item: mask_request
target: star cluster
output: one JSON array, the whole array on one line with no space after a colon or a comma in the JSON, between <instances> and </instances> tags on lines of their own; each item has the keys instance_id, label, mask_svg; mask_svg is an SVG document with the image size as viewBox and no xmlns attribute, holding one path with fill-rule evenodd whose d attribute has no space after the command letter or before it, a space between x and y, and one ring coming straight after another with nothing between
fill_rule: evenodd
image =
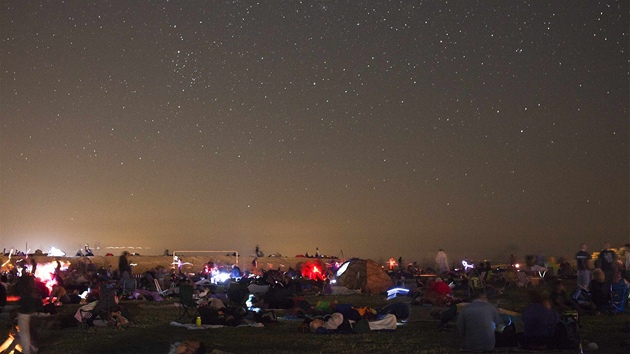
<instances>
[{"instance_id":1,"label":"star cluster","mask_svg":"<svg viewBox=\"0 0 630 354\"><path fill-rule=\"evenodd\" d=\"M517 1L378 1L198 1L116 1L5 2L1 11L0 142L1 152L0 247L22 247L23 239L42 249L59 244L71 249L87 242L109 245L141 245L155 250L185 248L250 250L255 244L285 254L302 253L318 247L326 252L368 256L419 258L444 248L462 256L496 258L516 252L571 254L580 242L601 243L603 237L614 244L627 242L629 232L628 59L628 3L624 1L553 2Z\"/></svg>"}]
</instances>

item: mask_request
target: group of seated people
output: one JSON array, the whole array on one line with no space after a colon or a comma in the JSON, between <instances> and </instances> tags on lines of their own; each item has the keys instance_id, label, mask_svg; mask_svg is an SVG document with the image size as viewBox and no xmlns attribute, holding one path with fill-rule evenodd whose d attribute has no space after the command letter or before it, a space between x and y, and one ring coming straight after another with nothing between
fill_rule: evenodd
<instances>
[{"instance_id":1,"label":"group of seated people","mask_svg":"<svg viewBox=\"0 0 630 354\"><path fill-rule=\"evenodd\" d=\"M603 272L596 268L592 273L592 280L588 289L578 288L570 295L564 281L557 280L553 291L549 294L538 289L529 289L530 303L520 314L500 309L489 303L485 293L480 292L473 296L472 303L461 302L433 315L440 319L439 330L447 329L449 321L456 320L458 329L464 340L463 349L475 351L492 351L500 338L505 338L503 331L506 325L511 325L512 340L504 346L520 346L525 349L532 350L555 349L575 349L579 343L577 329L580 325L580 317L585 314L595 315L611 310L612 282L606 280ZM628 283L623 279L617 279L620 284L627 287Z\"/></svg>"},{"instance_id":2,"label":"group of seated people","mask_svg":"<svg viewBox=\"0 0 630 354\"><path fill-rule=\"evenodd\" d=\"M577 348L577 342L573 341L577 331L577 316L563 317L553 308L550 298L537 291L532 291L530 294L531 304L526 307L521 314L497 308L489 302L486 294L481 292L474 295L471 303L459 303L441 314L440 328L445 328L449 320L456 319L457 328L463 339L462 349L473 351L492 351L497 346L512 347L519 346L528 350L557 349L564 349ZM575 333L566 330L567 322L571 322Z\"/></svg>"},{"instance_id":3,"label":"group of seated people","mask_svg":"<svg viewBox=\"0 0 630 354\"><path fill-rule=\"evenodd\" d=\"M556 282L556 289L551 295L551 299L554 307L560 311L578 311L579 313L598 314L612 311L611 301L613 297L613 286L622 289L628 289L630 284L618 274L611 280L607 280L604 273L601 269L597 268L590 273L592 278L587 289L578 286L569 296L564 282L560 280Z\"/></svg>"}]
</instances>

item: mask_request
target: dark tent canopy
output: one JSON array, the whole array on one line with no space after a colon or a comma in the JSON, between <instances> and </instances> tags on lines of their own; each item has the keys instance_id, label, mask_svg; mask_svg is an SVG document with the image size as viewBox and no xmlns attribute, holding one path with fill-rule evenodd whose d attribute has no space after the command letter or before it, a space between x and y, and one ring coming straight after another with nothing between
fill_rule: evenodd
<instances>
[{"instance_id":1,"label":"dark tent canopy","mask_svg":"<svg viewBox=\"0 0 630 354\"><path fill-rule=\"evenodd\" d=\"M351 259L341 265L337 273L337 284L352 289L360 289L364 292L369 293L376 293L385 292L393 283L390 277L381 265L372 260Z\"/></svg>"}]
</instances>

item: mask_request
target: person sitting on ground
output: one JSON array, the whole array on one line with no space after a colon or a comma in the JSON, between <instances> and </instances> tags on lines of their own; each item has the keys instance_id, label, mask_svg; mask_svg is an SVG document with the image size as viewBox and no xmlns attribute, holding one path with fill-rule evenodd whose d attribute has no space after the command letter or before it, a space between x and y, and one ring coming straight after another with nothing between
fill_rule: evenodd
<instances>
[{"instance_id":1,"label":"person sitting on ground","mask_svg":"<svg viewBox=\"0 0 630 354\"><path fill-rule=\"evenodd\" d=\"M120 306L116 305L110 308L110 315L112 323L116 328L126 328L129 324L129 320L122 315L122 310Z\"/></svg>"},{"instance_id":2,"label":"person sitting on ground","mask_svg":"<svg viewBox=\"0 0 630 354\"><path fill-rule=\"evenodd\" d=\"M531 304L525 308L522 314L522 319L524 326L524 331L521 344L523 348L531 350L541 350L553 347L553 340L555 333L556 325L560 320L559 314L552 308L549 298L542 293L537 291L532 291L530 294Z\"/></svg>"},{"instance_id":3,"label":"person sitting on ground","mask_svg":"<svg viewBox=\"0 0 630 354\"><path fill-rule=\"evenodd\" d=\"M330 278L327 278L324 286L322 292L325 295L331 295L333 294L333 290Z\"/></svg>"},{"instance_id":4,"label":"person sitting on ground","mask_svg":"<svg viewBox=\"0 0 630 354\"><path fill-rule=\"evenodd\" d=\"M432 278L427 281L426 290L422 299L423 303L427 303L436 306L449 306L460 301L452 296L452 289L440 278L438 277L434 279Z\"/></svg>"},{"instance_id":5,"label":"person sitting on ground","mask_svg":"<svg viewBox=\"0 0 630 354\"><path fill-rule=\"evenodd\" d=\"M597 312L601 312L606 310L606 307L612 297L611 290L611 283L605 279L605 273L601 269L597 268L593 270L591 275L592 277L589 287L591 295L591 300L595 306Z\"/></svg>"},{"instance_id":6,"label":"person sitting on ground","mask_svg":"<svg viewBox=\"0 0 630 354\"><path fill-rule=\"evenodd\" d=\"M551 300L552 304L556 310L561 313L567 311L577 311L581 313L582 309L579 304L568 295L566 288L566 286L563 281L559 280L556 283L556 288L551 294Z\"/></svg>"},{"instance_id":7,"label":"person sitting on ground","mask_svg":"<svg viewBox=\"0 0 630 354\"><path fill-rule=\"evenodd\" d=\"M62 304L68 304L71 302L70 298L67 293L66 289L62 286L61 286L57 284L53 285L52 290L50 294L50 298L55 299L55 302L58 302Z\"/></svg>"},{"instance_id":8,"label":"person sitting on ground","mask_svg":"<svg viewBox=\"0 0 630 354\"><path fill-rule=\"evenodd\" d=\"M86 297L86 301L89 303L100 299L101 297L100 289L101 287L101 282L98 276L94 275L91 279L89 288L90 290Z\"/></svg>"},{"instance_id":9,"label":"person sitting on ground","mask_svg":"<svg viewBox=\"0 0 630 354\"><path fill-rule=\"evenodd\" d=\"M467 306L463 308L457 319L457 327L464 341L462 348L465 350L480 351L490 351L494 350L495 344L495 329L503 325L503 321L496 307L488 302L486 294L480 292L475 295L474 300Z\"/></svg>"}]
</instances>

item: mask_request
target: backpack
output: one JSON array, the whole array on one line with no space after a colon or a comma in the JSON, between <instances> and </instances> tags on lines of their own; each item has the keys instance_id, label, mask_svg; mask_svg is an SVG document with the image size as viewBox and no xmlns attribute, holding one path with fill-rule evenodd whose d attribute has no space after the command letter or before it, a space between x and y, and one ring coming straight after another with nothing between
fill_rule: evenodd
<instances>
[{"instance_id":1,"label":"backpack","mask_svg":"<svg viewBox=\"0 0 630 354\"><path fill-rule=\"evenodd\" d=\"M554 344L554 349L576 349L579 347L580 341L577 320L573 317L567 317L563 316L560 322L557 323L556 328Z\"/></svg>"},{"instance_id":2,"label":"backpack","mask_svg":"<svg viewBox=\"0 0 630 354\"><path fill-rule=\"evenodd\" d=\"M515 324L514 323L509 315L501 314L503 321L506 325L502 332L495 332L495 347L514 347L518 346L518 341Z\"/></svg>"}]
</instances>

